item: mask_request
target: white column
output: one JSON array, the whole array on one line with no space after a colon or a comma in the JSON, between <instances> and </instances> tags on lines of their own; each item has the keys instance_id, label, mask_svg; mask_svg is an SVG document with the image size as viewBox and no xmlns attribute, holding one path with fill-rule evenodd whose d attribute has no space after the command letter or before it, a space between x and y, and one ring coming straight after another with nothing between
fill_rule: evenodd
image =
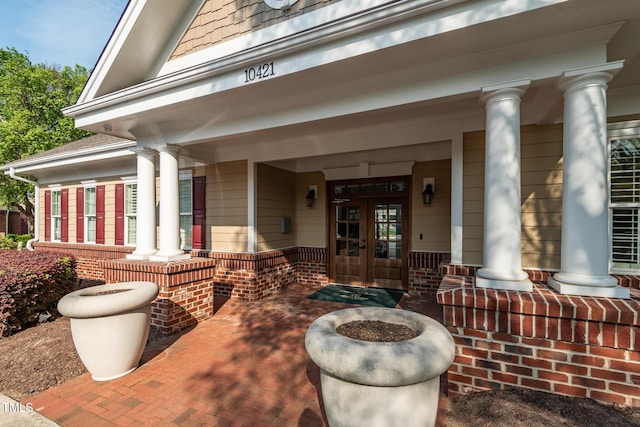
<instances>
[{"instance_id":1,"label":"white column","mask_svg":"<svg viewBox=\"0 0 640 427\"><path fill-rule=\"evenodd\" d=\"M451 143L451 244L451 264L462 264L463 240L463 159L463 136L461 132L452 138Z\"/></svg>"},{"instance_id":2,"label":"white column","mask_svg":"<svg viewBox=\"0 0 640 427\"><path fill-rule=\"evenodd\" d=\"M520 99L530 82L527 80L483 88L482 100L486 105L485 177L484 206L483 266L476 274L476 286L488 288L527 291L532 291L532 284L527 275L521 268L521 214L520 161Z\"/></svg>"},{"instance_id":3,"label":"white column","mask_svg":"<svg viewBox=\"0 0 640 427\"><path fill-rule=\"evenodd\" d=\"M257 252L257 226L256 228L257 220L257 164L252 160L248 160L247 169L247 248L247 252L252 253Z\"/></svg>"},{"instance_id":4,"label":"white column","mask_svg":"<svg viewBox=\"0 0 640 427\"><path fill-rule=\"evenodd\" d=\"M179 179L178 148L171 146L165 146L158 149L160 156L160 213L160 244L158 252L149 259L153 261L171 261L190 258L190 254L186 254L180 248L180 234L179 229L180 225L179 206Z\"/></svg>"},{"instance_id":5,"label":"white column","mask_svg":"<svg viewBox=\"0 0 640 427\"><path fill-rule=\"evenodd\" d=\"M156 221L155 204L156 198L155 151L145 148L136 151L137 157L137 203L136 226L136 249L132 254L127 255L127 259L142 260L147 259L156 252Z\"/></svg>"},{"instance_id":6,"label":"white column","mask_svg":"<svg viewBox=\"0 0 640 427\"><path fill-rule=\"evenodd\" d=\"M607 120L606 93L607 84L622 64L613 63L565 73L559 87L564 93L563 170L562 225L561 270L548 280L549 285L563 294L629 298L629 289L617 285L617 280L608 274L609 258L608 211L609 195L608 189Z\"/></svg>"}]
</instances>

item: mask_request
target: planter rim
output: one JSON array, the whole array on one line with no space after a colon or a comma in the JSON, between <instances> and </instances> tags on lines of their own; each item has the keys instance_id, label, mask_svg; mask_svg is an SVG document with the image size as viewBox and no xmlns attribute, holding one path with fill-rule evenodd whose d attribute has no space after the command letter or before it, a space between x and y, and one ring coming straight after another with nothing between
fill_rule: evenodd
<instances>
[{"instance_id":1,"label":"planter rim","mask_svg":"<svg viewBox=\"0 0 640 427\"><path fill-rule=\"evenodd\" d=\"M132 281L101 285L77 290L66 295L58 301L58 311L63 315L72 318L94 318L114 315L130 311L144 306L150 303L155 299L159 292L158 286L155 283L146 281ZM127 289L129 291L102 295L95 295L101 292L119 289Z\"/></svg>"},{"instance_id":2,"label":"planter rim","mask_svg":"<svg viewBox=\"0 0 640 427\"><path fill-rule=\"evenodd\" d=\"M362 308L350 308L329 313L318 318L308 328L305 338L305 346L310 357L323 371L342 380L365 385L394 387L415 384L438 376L445 372L454 360L455 346L452 336L445 327L435 320L418 313L393 308L366 307ZM346 337L336 332L337 326L357 320L376 320L404 325L416 331L417 337L408 340L396 342L370 342Z\"/></svg>"}]
</instances>

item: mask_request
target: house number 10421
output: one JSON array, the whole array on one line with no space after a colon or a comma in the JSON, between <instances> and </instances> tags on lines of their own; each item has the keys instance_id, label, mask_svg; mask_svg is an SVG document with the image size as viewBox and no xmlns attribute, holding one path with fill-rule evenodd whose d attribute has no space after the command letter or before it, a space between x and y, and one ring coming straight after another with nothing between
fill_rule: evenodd
<instances>
[{"instance_id":1,"label":"house number 10421","mask_svg":"<svg viewBox=\"0 0 640 427\"><path fill-rule=\"evenodd\" d=\"M251 67L244 70L245 78L245 83L251 82L257 79L262 79L273 76L275 75L274 66L274 62L270 62L255 67Z\"/></svg>"}]
</instances>

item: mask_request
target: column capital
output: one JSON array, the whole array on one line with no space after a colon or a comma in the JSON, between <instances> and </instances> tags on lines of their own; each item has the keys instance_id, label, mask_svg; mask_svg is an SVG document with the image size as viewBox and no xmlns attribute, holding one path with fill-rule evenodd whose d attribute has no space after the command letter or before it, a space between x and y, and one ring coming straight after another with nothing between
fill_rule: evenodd
<instances>
[{"instance_id":1,"label":"column capital","mask_svg":"<svg viewBox=\"0 0 640 427\"><path fill-rule=\"evenodd\" d=\"M565 71L562 75L558 84L558 88L564 93L577 89L584 88L590 86L606 86L611 80L623 67L624 61L616 61L608 63Z\"/></svg>"},{"instance_id":2,"label":"column capital","mask_svg":"<svg viewBox=\"0 0 640 427\"><path fill-rule=\"evenodd\" d=\"M178 155L181 150L181 148L175 145L168 144L156 147L157 151L161 153L168 153L174 155Z\"/></svg>"},{"instance_id":3,"label":"column capital","mask_svg":"<svg viewBox=\"0 0 640 427\"><path fill-rule=\"evenodd\" d=\"M480 100L485 104L489 104L496 101L506 99L515 99L520 100L521 96L524 94L531 83L530 78L521 80L506 82L481 87L481 93Z\"/></svg>"},{"instance_id":4,"label":"column capital","mask_svg":"<svg viewBox=\"0 0 640 427\"><path fill-rule=\"evenodd\" d=\"M147 157L145 158L153 159L157 153L156 151L148 147L136 147L131 149L131 151L135 153L138 156Z\"/></svg>"}]
</instances>

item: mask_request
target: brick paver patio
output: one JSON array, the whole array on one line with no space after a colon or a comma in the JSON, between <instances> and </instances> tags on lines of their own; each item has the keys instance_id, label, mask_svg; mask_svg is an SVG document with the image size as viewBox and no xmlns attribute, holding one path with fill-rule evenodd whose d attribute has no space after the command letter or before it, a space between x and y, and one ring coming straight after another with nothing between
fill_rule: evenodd
<instances>
[{"instance_id":1,"label":"brick paver patio","mask_svg":"<svg viewBox=\"0 0 640 427\"><path fill-rule=\"evenodd\" d=\"M88 373L27 399L22 403L31 403L38 412L63 426L171 426L321 426L326 425L322 411L318 367L309 359L304 346L304 336L309 325L314 319L327 312L354 306L307 299L318 287L297 284L257 302L218 301L215 315L187 331L152 342L146 349L141 367L123 378L107 382L94 382ZM398 306L423 313L441 320L441 308L434 302L411 299L407 294ZM442 408L448 401L442 396L439 420L443 419Z\"/></svg>"}]
</instances>

